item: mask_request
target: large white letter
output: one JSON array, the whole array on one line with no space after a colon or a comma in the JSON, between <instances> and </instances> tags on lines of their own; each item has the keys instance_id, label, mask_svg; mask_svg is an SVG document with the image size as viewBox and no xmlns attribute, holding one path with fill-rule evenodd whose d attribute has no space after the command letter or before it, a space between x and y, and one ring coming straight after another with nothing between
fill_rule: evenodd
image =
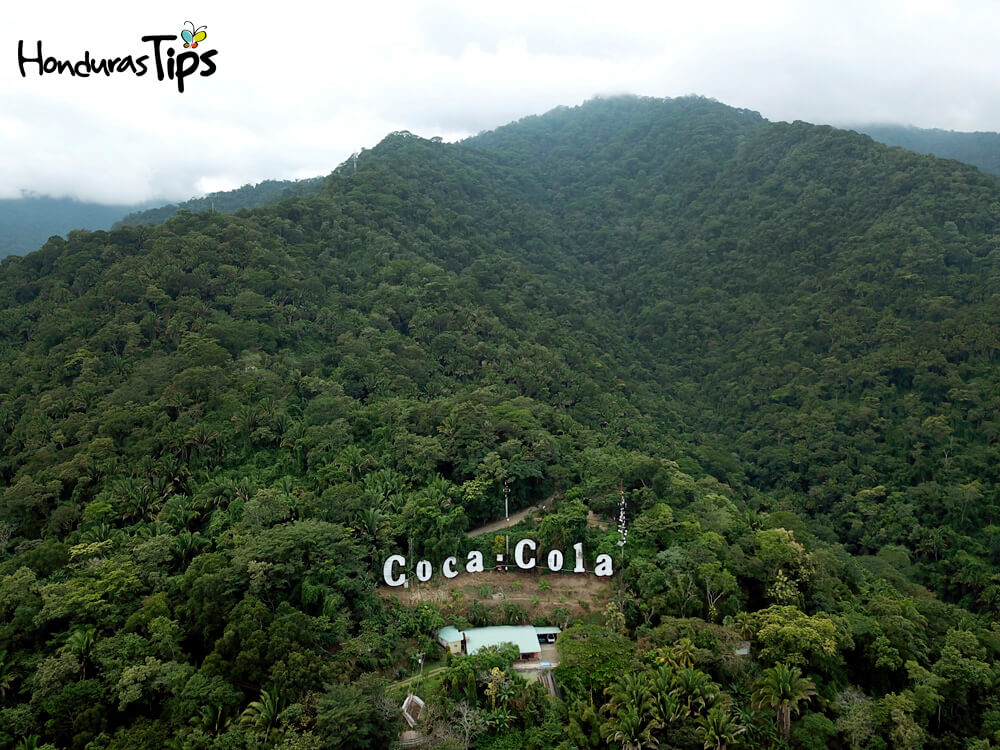
<instances>
[{"instance_id":1,"label":"large white letter","mask_svg":"<svg viewBox=\"0 0 1000 750\"><path fill-rule=\"evenodd\" d=\"M445 577L449 579L455 578L458 574L454 567L456 563L456 557L452 556L446 558L442 567L442 571Z\"/></svg>"},{"instance_id":2,"label":"large white letter","mask_svg":"<svg viewBox=\"0 0 1000 750\"><path fill-rule=\"evenodd\" d=\"M466 571L470 573L483 572L484 568L483 556L481 552L477 550L473 550L468 553L467 558Z\"/></svg>"},{"instance_id":3,"label":"large white letter","mask_svg":"<svg viewBox=\"0 0 1000 750\"><path fill-rule=\"evenodd\" d=\"M405 574L401 574L398 578L394 578L392 569L394 565L405 566L405 558L400 555L391 555L385 562L383 568L383 578L385 583L389 586L402 586L406 581Z\"/></svg>"},{"instance_id":4,"label":"large white letter","mask_svg":"<svg viewBox=\"0 0 1000 750\"><path fill-rule=\"evenodd\" d=\"M426 560L422 560L417 563L415 571L419 581L424 582L428 581L431 577L432 573L432 567L430 562Z\"/></svg>"},{"instance_id":5,"label":"large white letter","mask_svg":"<svg viewBox=\"0 0 1000 750\"><path fill-rule=\"evenodd\" d=\"M579 542L573 545L573 548L575 552L575 561L574 573L581 573L585 572L583 553L583 544Z\"/></svg>"},{"instance_id":6,"label":"large white letter","mask_svg":"<svg viewBox=\"0 0 1000 750\"><path fill-rule=\"evenodd\" d=\"M599 554L596 559L594 574L597 576L605 577L613 575L613 564L611 556L607 554Z\"/></svg>"},{"instance_id":7,"label":"large white letter","mask_svg":"<svg viewBox=\"0 0 1000 750\"><path fill-rule=\"evenodd\" d=\"M524 552L525 548L529 548L533 553L537 547L536 541L529 539L522 539L515 547L514 556L516 565L522 569L530 569L534 567L536 563L536 559L533 554L529 561L524 561Z\"/></svg>"},{"instance_id":8,"label":"large white letter","mask_svg":"<svg viewBox=\"0 0 1000 750\"><path fill-rule=\"evenodd\" d=\"M547 560L549 570L557 571L561 570L564 562L563 555L560 550L555 549L550 551Z\"/></svg>"}]
</instances>

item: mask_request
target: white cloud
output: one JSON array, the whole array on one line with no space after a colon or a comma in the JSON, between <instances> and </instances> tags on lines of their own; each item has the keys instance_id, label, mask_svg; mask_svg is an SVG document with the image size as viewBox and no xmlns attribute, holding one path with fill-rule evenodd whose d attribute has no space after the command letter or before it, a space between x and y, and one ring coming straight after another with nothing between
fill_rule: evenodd
<instances>
[{"instance_id":1,"label":"white cloud","mask_svg":"<svg viewBox=\"0 0 1000 750\"><path fill-rule=\"evenodd\" d=\"M18 195L23 190L112 202L183 198L204 191L272 178L291 178L327 173L352 153L397 129L454 139L562 104L574 105L598 93L629 92L662 97L698 93L775 118L830 122L896 121L928 127L1000 130L999 52L994 40L1000 27L1000 7L988 2L955 2L946 7L921 1L808 3L774 0L658 5L630 0L571 4L523 0L486 4L440 0L319 5L298 0L276 3L219 1L194 8L146 7L117 0L95 8L60 0L5 8L0 62L0 196ZM18 38L31 47L41 38L46 54L78 60L87 49L99 57L142 53L141 34L178 33L186 20L208 25L205 49L217 48L218 73L209 78L193 77L181 95L171 83L124 75L83 79L52 75L21 77L15 61Z\"/></svg>"}]
</instances>

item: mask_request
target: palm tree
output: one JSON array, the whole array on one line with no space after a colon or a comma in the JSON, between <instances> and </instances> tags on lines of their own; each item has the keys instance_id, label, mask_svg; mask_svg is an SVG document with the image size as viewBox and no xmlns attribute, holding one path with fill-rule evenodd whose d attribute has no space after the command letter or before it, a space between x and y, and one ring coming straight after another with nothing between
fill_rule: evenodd
<instances>
[{"instance_id":1,"label":"palm tree","mask_svg":"<svg viewBox=\"0 0 1000 750\"><path fill-rule=\"evenodd\" d=\"M66 644L66 648L72 653L80 658L81 666L81 677L86 678L86 663L95 642L96 629L93 627L76 628L67 639Z\"/></svg>"},{"instance_id":2,"label":"palm tree","mask_svg":"<svg viewBox=\"0 0 1000 750\"><path fill-rule=\"evenodd\" d=\"M687 716L688 712L687 707L680 702L675 694L677 686L677 677L674 668L668 665L663 665L654 671L647 689L648 711L654 726L658 729L664 729Z\"/></svg>"},{"instance_id":3,"label":"palm tree","mask_svg":"<svg viewBox=\"0 0 1000 750\"><path fill-rule=\"evenodd\" d=\"M150 539L156 536L165 535L173 536L174 531L173 527L166 523L158 521L155 521L139 526L134 536L141 539Z\"/></svg>"},{"instance_id":4,"label":"palm tree","mask_svg":"<svg viewBox=\"0 0 1000 750\"><path fill-rule=\"evenodd\" d=\"M205 422L198 422L189 430L185 436L186 445L195 450L201 459L211 452L218 458L221 453L220 432L211 425Z\"/></svg>"},{"instance_id":5,"label":"palm tree","mask_svg":"<svg viewBox=\"0 0 1000 750\"><path fill-rule=\"evenodd\" d=\"M304 471L306 468L306 457L307 451L303 441L307 433L306 425L300 421L294 421L283 431L280 446L289 450L296 462L299 469Z\"/></svg>"},{"instance_id":6,"label":"palm tree","mask_svg":"<svg viewBox=\"0 0 1000 750\"><path fill-rule=\"evenodd\" d=\"M241 715L240 724L252 726L258 731L263 730L266 743L269 733L276 723L281 710L281 702L279 697L266 690L261 690L260 700L251 702Z\"/></svg>"},{"instance_id":7,"label":"palm tree","mask_svg":"<svg viewBox=\"0 0 1000 750\"><path fill-rule=\"evenodd\" d=\"M740 612L733 616L726 619L730 622L725 623L734 628L744 640L751 640L756 634L754 618L752 614L741 610Z\"/></svg>"},{"instance_id":8,"label":"palm tree","mask_svg":"<svg viewBox=\"0 0 1000 750\"><path fill-rule=\"evenodd\" d=\"M757 683L753 698L754 705L759 708L770 708L776 711L777 723L780 736L787 740L790 735L791 715L799 713L799 703L806 701L815 694L815 685L810 679L802 677L801 670L797 667L789 667L781 662L765 671L763 676Z\"/></svg>"},{"instance_id":9,"label":"palm tree","mask_svg":"<svg viewBox=\"0 0 1000 750\"><path fill-rule=\"evenodd\" d=\"M364 470L371 467L374 463L372 459L363 452L358 446L352 444L345 447L341 452L335 463L348 471L349 479L353 483L362 477Z\"/></svg>"},{"instance_id":10,"label":"palm tree","mask_svg":"<svg viewBox=\"0 0 1000 750\"><path fill-rule=\"evenodd\" d=\"M609 702L604 705L601 710L612 716L618 714L627 706L634 706L641 716L645 713L649 699L649 694L646 683L642 675L634 672L630 672L623 675L620 680L607 687L604 691L610 698Z\"/></svg>"},{"instance_id":11,"label":"palm tree","mask_svg":"<svg viewBox=\"0 0 1000 750\"><path fill-rule=\"evenodd\" d=\"M259 483L253 478L249 476L243 476L235 480L232 487L236 498L245 502L255 495L259 487Z\"/></svg>"},{"instance_id":12,"label":"palm tree","mask_svg":"<svg viewBox=\"0 0 1000 750\"><path fill-rule=\"evenodd\" d=\"M237 487L235 481L230 477L223 476L209 480L206 484L204 491L212 501L212 505L216 508L220 508L224 505L228 505L236 496Z\"/></svg>"},{"instance_id":13,"label":"palm tree","mask_svg":"<svg viewBox=\"0 0 1000 750\"><path fill-rule=\"evenodd\" d=\"M201 707L201 726L206 732L216 735L231 726L232 720L228 716L228 712L224 707L210 704Z\"/></svg>"},{"instance_id":14,"label":"palm tree","mask_svg":"<svg viewBox=\"0 0 1000 750\"><path fill-rule=\"evenodd\" d=\"M668 692L650 691L648 709L652 725L658 730L665 729L676 722L680 721L688 715L688 710L675 696Z\"/></svg>"},{"instance_id":15,"label":"palm tree","mask_svg":"<svg viewBox=\"0 0 1000 750\"><path fill-rule=\"evenodd\" d=\"M687 667L677 671L674 693L692 716L710 708L715 702L719 695L719 686L714 683L708 674L692 667Z\"/></svg>"},{"instance_id":16,"label":"palm tree","mask_svg":"<svg viewBox=\"0 0 1000 750\"><path fill-rule=\"evenodd\" d=\"M373 565L378 549L378 543L383 534L387 532L389 528L389 520L385 513L384 513L376 507L368 507L360 511L357 517L356 523L359 529L370 539L372 563Z\"/></svg>"},{"instance_id":17,"label":"palm tree","mask_svg":"<svg viewBox=\"0 0 1000 750\"><path fill-rule=\"evenodd\" d=\"M499 706L485 713L485 722L489 728L503 730L509 727L514 717L512 713L504 706Z\"/></svg>"},{"instance_id":18,"label":"palm tree","mask_svg":"<svg viewBox=\"0 0 1000 750\"><path fill-rule=\"evenodd\" d=\"M67 639L66 645L70 652L78 656L84 657L88 656L90 651L94 644L96 631L94 627L89 627L85 628L76 628Z\"/></svg>"},{"instance_id":19,"label":"palm tree","mask_svg":"<svg viewBox=\"0 0 1000 750\"><path fill-rule=\"evenodd\" d=\"M776 728L769 722L762 724L760 720L761 713L749 704L749 695L739 700L733 709L733 713L736 720L744 728L746 735L743 741L750 747L767 746L768 742L772 744L777 742Z\"/></svg>"},{"instance_id":20,"label":"palm tree","mask_svg":"<svg viewBox=\"0 0 1000 750\"><path fill-rule=\"evenodd\" d=\"M111 484L110 499L117 507L117 517L131 521L144 520L146 508L144 504L145 497L142 490L148 486L145 481L132 477L128 477L116 480Z\"/></svg>"},{"instance_id":21,"label":"palm tree","mask_svg":"<svg viewBox=\"0 0 1000 750\"><path fill-rule=\"evenodd\" d=\"M112 536L114 530L108 523L100 523L88 529L81 536L81 540L88 543L95 542L101 542L109 540Z\"/></svg>"},{"instance_id":22,"label":"palm tree","mask_svg":"<svg viewBox=\"0 0 1000 750\"><path fill-rule=\"evenodd\" d=\"M696 650L693 642L688 637L682 637L670 648L670 659L677 667L692 667L694 663L694 659Z\"/></svg>"},{"instance_id":23,"label":"palm tree","mask_svg":"<svg viewBox=\"0 0 1000 750\"><path fill-rule=\"evenodd\" d=\"M242 404L237 410L231 419L234 425L235 432L243 437L244 449L249 449L252 434L258 427L262 419L260 411L255 405Z\"/></svg>"},{"instance_id":24,"label":"palm tree","mask_svg":"<svg viewBox=\"0 0 1000 750\"><path fill-rule=\"evenodd\" d=\"M658 748L658 741L651 735L651 727L644 723L637 707L633 705L626 705L618 714L611 717L601 728L602 736L609 742L620 744L622 750L643 750L647 748Z\"/></svg>"},{"instance_id":25,"label":"palm tree","mask_svg":"<svg viewBox=\"0 0 1000 750\"><path fill-rule=\"evenodd\" d=\"M5 699L7 690L13 686L14 678L14 664L13 657L9 657L6 650L0 650L0 700Z\"/></svg>"},{"instance_id":26,"label":"palm tree","mask_svg":"<svg viewBox=\"0 0 1000 750\"><path fill-rule=\"evenodd\" d=\"M671 664L663 664L656 668L652 673L652 682L651 689L661 692L670 693L677 687L677 676L676 669Z\"/></svg>"},{"instance_id":27,"label":"palm tree","mask_svg":"<svg viewBox=\"0 0 1000 750\"><path fill-rule=\"evenodd\" d=\"M382 468L364 476L363 482L365 495L377 507L398 507L402 504L399 499L402 494L407 488L406 479L403 475L389 468Z\"/></svg>"},{"instance_id":28,"label":"palm tree","mask_svg":"<svg viewBox=\"0 0 1000 750\"><path fill-rule=\"evenodd\" d=\"M746 731L745 727L739 724L730 713L717 706L711 709L707 716L698 718L698 733L704 741L704 750L726 750L728 746L736 741L737 736Z\"/></svg>"},{"instance_id":29,"label":"palm tree","mask_svg":"<svg viewBox=\"0 0 1000 750\"><path fill-rule=\"evenodd\" d=\"M210 544L210 540L203 537L200 532L191 532L184 528L175 538L173 546L175 551L180 557L182 562L186 561L189 557L197 553L199 549Z\"/></svg>"}]
</instances>

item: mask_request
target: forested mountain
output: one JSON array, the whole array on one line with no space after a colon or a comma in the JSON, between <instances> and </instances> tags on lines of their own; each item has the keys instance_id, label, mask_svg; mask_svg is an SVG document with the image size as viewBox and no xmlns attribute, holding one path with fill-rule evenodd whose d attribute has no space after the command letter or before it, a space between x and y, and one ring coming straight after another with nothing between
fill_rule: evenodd
<instances>
[{"instance_id":1,"label":"forested mountain","mask_svg":"<svg viewBox=\"0 0 1000 750\"><path fill-rule=\"evenodd\" d=\"M102 230L128 225L159 224L176 215L178 211L231 213L241 208L252 208L298 195L314 192L322 183L322 177L302 180L266 180L254 185L245 185L238 189L213 193L176 204L157 205L153 202L128 205L106 205L45 196L33 196L16 199L0 199L0 258L13 254L23 254L37 249L52 236L64 236L70 231L79 229Z\"/></svg>"},{"instance_id":2,"label":"forested mountain","mask_svg":"<svg viewBox=\"0 0 1000 750\"><path fill-rule=\"evenodd\" d=\"M899 146L919 153L930 154L943 158L951 158L971 164L985 171L1000 175L1000 133L992 132L963 132L938 129L926 129L909 126L885 124L854 125L852 128L888 145Z\"/></svg>"},{"instance_id":3,"label":"forested mountain","mask_svg":"<svg viewBox=\"0 0 1000 750\"><path fill-rule=\"evenodd\" d=\"M421 728L438 746L487 748L714 747L988 748L1000 743L1000 527L995 483L1000 445L997 309L1000 183L971 166L887 147L855 132L775 122L707 100L624 98L562 108L453 145L396 132L310 193L234 214L187 212L158 225L72 233L0 269L0 746L95 748L387 747L399 731L402 694L414 689L429 703ZM506 650L450 659L415 682L394 684L416 668L415 653L440 653L432 632L441 625L521 624L536 615L514 601L490 607L454 588L443 598L407 606L377 592L383 558L398 551L413 563L494 548L493 537L467 538L466 529L501 516L505 484L514 509L554 495L553 509L513 533L565 551L575 542L615 558L614 596L588 615L559 603L559 699L514 673ZM627 505L628 543L622 548L614 524L621 492Z\"/></svg>"},{"instance_id":4,"label":"forested mountain","mask_svg":"<svg viewBox=\"0 0 1000 750\"><path fill-rule=\"evenodd\" d=\"M237 189L210 193L200 198L193 198L179 203L134 210L115 222L114 228L127 225L159 224L176 215L179 211L232 213L241 208L252 208L315 191L323 183L321 177L301 180L266 180L252 185L248 183Z\"/></svg>"},{"instance_id":5,"label":"forested mountain","mask_svg":"<svg viewBox=\"0 0 1000 750\"><path fill-rule=\"evenodd\" d=\"M104 230L110 228L114 222L130 211L137 210L141 206L131 205L107 205L77 201L66 198L55 198L44 196L27 196L17 199L0 199L0 258L13 254L23 254L37 249L53 235L63 235L74 229Z\"/></svg>"}]
</instances>

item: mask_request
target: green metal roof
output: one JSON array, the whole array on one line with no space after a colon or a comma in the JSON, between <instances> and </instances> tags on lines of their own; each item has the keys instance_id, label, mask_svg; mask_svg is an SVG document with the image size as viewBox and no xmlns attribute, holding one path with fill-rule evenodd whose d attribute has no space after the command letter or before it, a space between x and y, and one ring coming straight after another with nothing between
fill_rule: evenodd
<instances>
[{"instance_id":1,"label":"green metal roof","mask_svg":"<svg viewBox=\"0 0 1000 750\"><path fill-rule=\"evenodd\" d=\"M467 629L464 633L466 640L466 654L475 654L481 649L488 646L497 646L504 643L512 643L516 645L521 653L536 653L540 651L540 647L537 637L535 628L531 626L495 626L490 627Z\"/></svg>"},{"instance_id":2,"label":"green metal roof","mask_svg":"<svg viewBox=\"0 0 1000 750\"><path fill-rule=\"evenodd\" d=\"M555 626L543 626L539 627L537 625L534 629L538 635L558 634L562 632L560 628Z\"/></svg>"},{"instance_id":3,"label":"green metal roof","mask_svg":"<svg viewBox=\"0 0 1000 750\"><path fill-rule=\"evenodd\" d=\"M437 634L439 638L449 643L458 642L462 641L462 632L452 625L448 625L440 629Z\"/></svg>"}]
</instances>

